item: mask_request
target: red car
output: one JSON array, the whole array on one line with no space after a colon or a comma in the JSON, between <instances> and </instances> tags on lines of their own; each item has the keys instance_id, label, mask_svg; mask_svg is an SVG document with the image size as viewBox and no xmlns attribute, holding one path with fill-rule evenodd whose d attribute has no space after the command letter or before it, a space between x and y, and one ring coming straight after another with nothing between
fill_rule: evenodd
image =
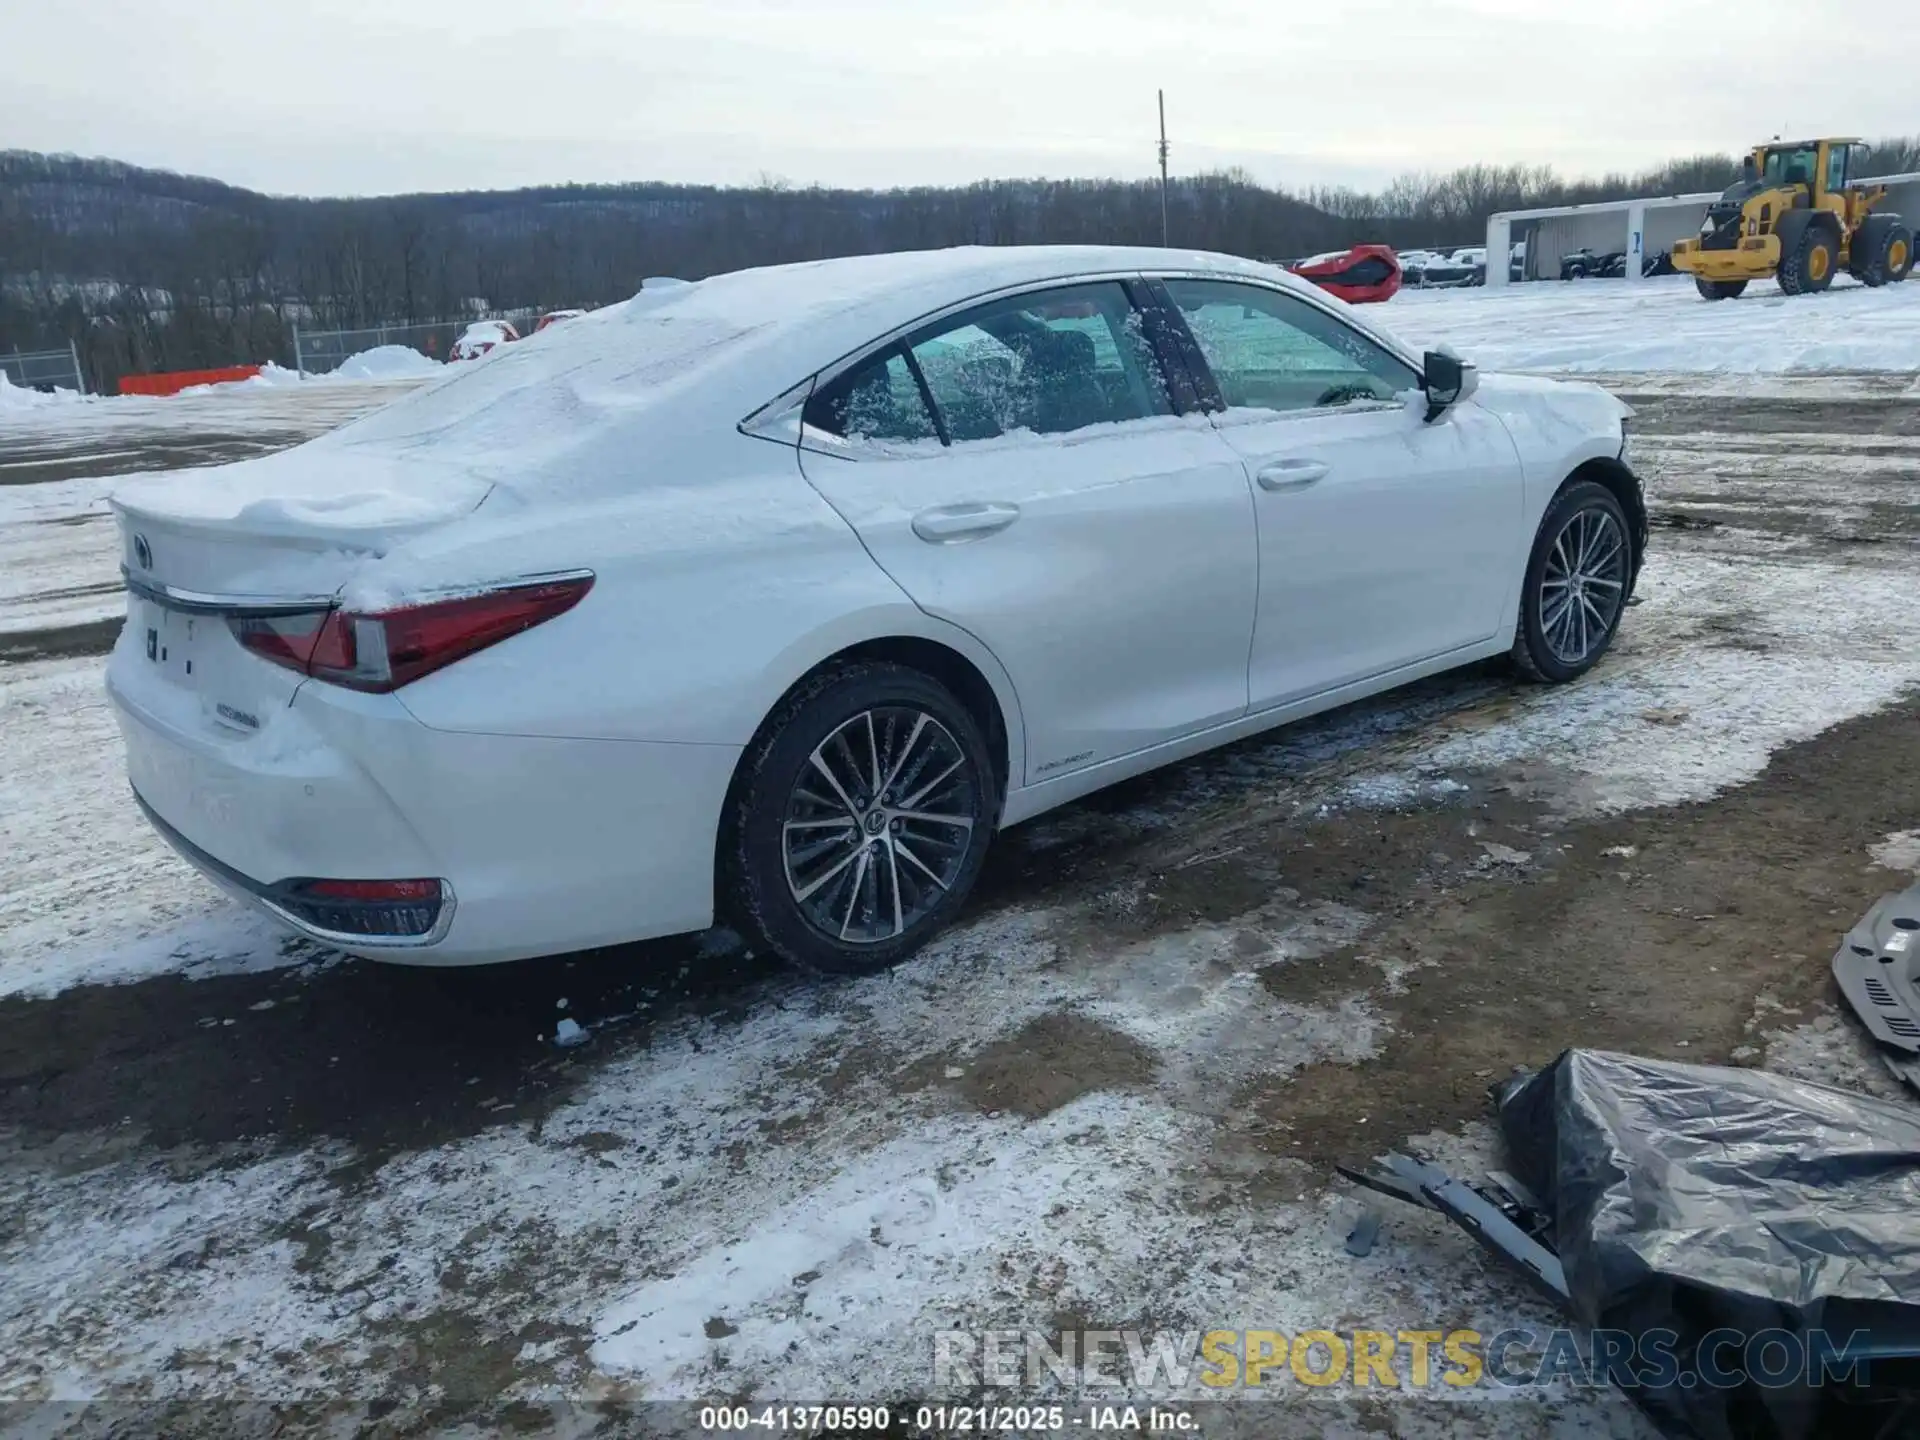
<instances>
[{"instance_id":1,"label":"red car","mask_svg":"<svg viewBox=\"0 0 1920 1440\"><path fill-rule=\"evenodd\" d=\"M1402 285L1402 267L1392 247L1378 244L1355 245L1348 250L1316 256L1289 267L1292 272L1350 303L1374 303L1390 299Z\"/></svg>"},{"instance_id":2,"label":"red car","mask_svg":"<svg viewBox=\"0 0 1920 1440\"><path fill-rule=\"evenodd\" d=\"M542 331L554 324L584 315L586 311L582 309L564 309L540 314L534 328L534 334Z\"/></svg>"}]
</instances>

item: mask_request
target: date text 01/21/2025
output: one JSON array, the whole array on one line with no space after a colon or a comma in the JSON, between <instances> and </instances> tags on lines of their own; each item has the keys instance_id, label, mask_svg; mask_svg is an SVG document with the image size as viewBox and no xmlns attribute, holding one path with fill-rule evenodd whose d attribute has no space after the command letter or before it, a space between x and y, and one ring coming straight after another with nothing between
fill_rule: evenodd
<instances>
[{"instance_id":1,"label":"date text 01/21/2025","mask_svg":"<svg viewBox=\"0 0 1920 1440\"><path fill-rule=\"evenodd\" d=\"M1184 1433L1195 1429L1194 1417L1184 1410L1124 1405L1098 1405L1070 1411L1065 1406L922 1406L912 1412L912 1430L929 1435L1052 1433L1070 1431L1141 1431L1153 1433ZM703 1406L698 1417L701 1429L710 1432L741 1432L759 1430L800 1434L887 1432L896 1418L886 1406L735 1406Z\"/></svg>"}]
</instances>

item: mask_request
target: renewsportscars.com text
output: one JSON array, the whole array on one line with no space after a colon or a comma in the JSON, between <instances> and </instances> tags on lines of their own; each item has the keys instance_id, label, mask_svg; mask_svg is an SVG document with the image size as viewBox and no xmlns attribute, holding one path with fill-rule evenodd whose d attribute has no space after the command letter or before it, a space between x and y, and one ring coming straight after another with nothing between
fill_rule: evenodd
<instances>
[{"instance_id":1,"label":"renewsportscars.com text","mask_svg":"<svg viewBox=\"0 0 1920 1440\"><path fill-rule=\"evenodd\" d=\"M1587 1386L1775 1387L1868 1380L1868 1333L1715 1330L1688 1348L1676 1331L1573 1330L1518 1327L1487 1334L1469 1328L1394 1330L1357 1329L1162 1331L1106 1330L1047 1332L996 1330L938 1332L934 1337L932 1381L937 1389L1034 1389L1050 1385L1109 1387L1135 1393L1200 1389L1215 1392L1278 1385L1372 1388Z\"/></svg>"}]
</instances>

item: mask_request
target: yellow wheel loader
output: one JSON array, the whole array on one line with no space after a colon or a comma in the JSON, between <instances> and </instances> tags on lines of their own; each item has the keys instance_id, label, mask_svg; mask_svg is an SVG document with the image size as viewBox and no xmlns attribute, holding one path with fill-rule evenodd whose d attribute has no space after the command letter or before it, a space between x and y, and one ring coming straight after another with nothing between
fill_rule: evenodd
<instances>
[{"instance_id":1,"label":"yellow wheel loader","mask_svg":"<svg viewBox=\"0 0 1920 1440\"><path fill-rule=\"evenodd\" d=\"M1675 269L1694 275L1699 293L1709 301L1737 297L1751 280L1773 276L1784 294L1795 295L1825 290L1842 267L1865 285L1876 286L1904 281L1914 262L1913 233L1898 215L1873 209L1886 195L1885 187L1849 183L1849 170L1863 163L1868 148L1852 138L1831 138L1792 142L1772 142L1756 148L1743 163L1743 176L1709 207L1698 237L1674 244L1670 257Z\"/></svg>"}]
</instances>

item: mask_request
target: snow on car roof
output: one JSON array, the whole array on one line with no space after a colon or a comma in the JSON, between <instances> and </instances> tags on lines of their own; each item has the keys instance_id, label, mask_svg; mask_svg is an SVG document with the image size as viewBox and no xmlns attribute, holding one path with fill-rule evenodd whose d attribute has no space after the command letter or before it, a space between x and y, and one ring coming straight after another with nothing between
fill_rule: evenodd
<instances>
[{"instance_id":1,"label":"snow on car roof","mask_svg":"<svg viewBox=\"0 0 1920 1440\"><path fill-rule=\"evenodd\" d=\"M1267 264L1197 251L1065 246L1061 247L973 247L852 257L738 271L687 284L644 287L633 299L593 311L497 350L470 368L311 444L418 447L461 456L480 472L525 479L526 467L510 468L500 458L512 451L521 460L545 438L633 422L675 431L728 427L814 373L893 329L976 294L1092 273L1163 269L1216 269L1312 290Z\"/></svg>"},{"instance_id":2,"label":"snow on car roof","mask_svg":"<svg viewBox=\"0 0 1920 1440\"><path fill-rule=\"evenodd\" d=\"M732 272L689 284L645 284L639 294L492 350L383 409L288 451L227 467L129 486L122 496L152 513L262 523L284 512L289 523L314 524L323 510L336 531L372 529L472 507L493 488L513 495L615 493L641 483L674 483L683 446L697 450L809 376L893 330L980 293L1097 273L1192 269L1246 275L1317 296L1317 289L1269 264L1203 252L1115 247L967 248L854 257Z\"/></svg>"}]
</instances>

